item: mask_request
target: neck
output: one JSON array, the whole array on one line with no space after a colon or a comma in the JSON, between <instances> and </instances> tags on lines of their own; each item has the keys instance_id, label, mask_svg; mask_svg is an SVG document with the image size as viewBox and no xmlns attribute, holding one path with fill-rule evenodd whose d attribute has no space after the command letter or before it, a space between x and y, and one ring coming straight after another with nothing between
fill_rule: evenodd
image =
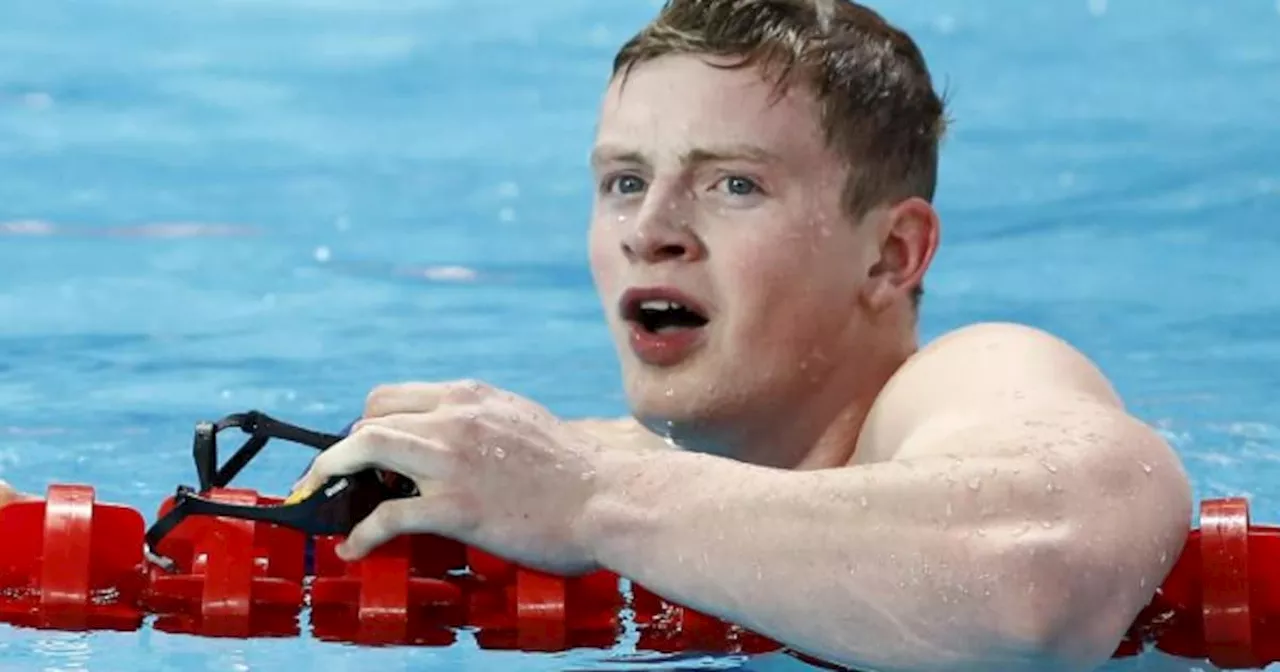
<instances>
[{"instance_id":1,"label":"neck","mask_svg":"<svg viewBox=\"0 0 1280 672\"><path fill-rule=\"evenodd\" d=\"M888 381L917 349L915 330L911 328L900 338L886 339L878 347L862 348L846 356L843 365L834 367L826 377L793 393L777 395L779 402L772 407L752 414L758 421L738 425L732 432L687 436L678 442L683 448L721 455L757 465L793 470L813 470L845 466L851 462L863 426L870 409Z\"/></svg>"}]
</instances>

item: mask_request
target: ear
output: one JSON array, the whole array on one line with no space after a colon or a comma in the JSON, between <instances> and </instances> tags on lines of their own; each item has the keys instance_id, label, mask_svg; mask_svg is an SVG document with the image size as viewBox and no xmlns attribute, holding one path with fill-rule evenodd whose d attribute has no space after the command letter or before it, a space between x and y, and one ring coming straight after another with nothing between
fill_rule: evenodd
<instances>
[{"instance_id":1,"label":"ear","mask_svg":"<svg viewBox=\"0 0 1280 672\"><path fill-rule=\"evenodd\" d=\"M914 288L920 285L938 247L940 236L940 221L936 210L924 198L912 197L900 202L888 210L880 220L876 240L879 244L879 256L869 270L867 290L864 296L868 308L875 312L883 311L899 300L908 298Z\"/></svg>"}]
</instances>

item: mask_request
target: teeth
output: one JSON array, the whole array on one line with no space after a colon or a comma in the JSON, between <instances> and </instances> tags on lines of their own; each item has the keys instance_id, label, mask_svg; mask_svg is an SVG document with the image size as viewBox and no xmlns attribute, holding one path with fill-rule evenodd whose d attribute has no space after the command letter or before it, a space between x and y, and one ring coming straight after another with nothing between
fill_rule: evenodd
<instances>
[{"instance_id":1,"label":"teeth","mask_svg":"<svg viewBox=\"0 0 1280 672\"><path fill-rule=\"evenodd\" d=\"M685 308L680 304L675 302L663 300L649 300L641 303L639 307L643 310L662 311L680 309Z\"/></svg>"}]
</instances>

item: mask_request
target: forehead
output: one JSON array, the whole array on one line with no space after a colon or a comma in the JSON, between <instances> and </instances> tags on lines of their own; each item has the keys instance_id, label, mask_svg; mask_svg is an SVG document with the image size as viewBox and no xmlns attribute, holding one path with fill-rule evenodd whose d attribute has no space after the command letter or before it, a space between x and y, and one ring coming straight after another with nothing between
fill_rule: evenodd
<instances>
[{"instance_id":1,"label":"forehead","mask_svg":"<svg viewBox=\"0 0 1280 672\"><path fill-rule=\"evenodd\" d=\"M827 151L819 124L816 103L804 87L791 86L781 95L774 81L765 77L760 69L753 67L727 68L714 66L699 56L667 55L637 65L625 76L616 77L610 84L602 104L597 144L632 146L644 152L679 152L705 145L753 145L779 156L810 160Z\"/></svg>"}]
</instances>

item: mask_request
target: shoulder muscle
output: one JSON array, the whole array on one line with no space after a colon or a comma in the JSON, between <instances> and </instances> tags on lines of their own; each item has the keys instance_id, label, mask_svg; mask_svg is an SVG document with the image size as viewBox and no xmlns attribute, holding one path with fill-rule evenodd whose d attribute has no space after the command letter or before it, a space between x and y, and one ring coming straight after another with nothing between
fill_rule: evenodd
<instances>
[{"instance_id":1,"label":"shoulder muscle","mask_svg":"<svg viewBox=\"0 0 1280 672\"><path fill-rule=\"evenodd\" d=\"M856 455L859 462L893 459L935 443L934 439L1030 413L1102 405L1123 414L1123 403L1105 376L1087 357L1061 339L1033 327L1004 323L972 325L952 332L927 345L911 358L888 383L870 412Z\"/></svg>"}]
</instances>

